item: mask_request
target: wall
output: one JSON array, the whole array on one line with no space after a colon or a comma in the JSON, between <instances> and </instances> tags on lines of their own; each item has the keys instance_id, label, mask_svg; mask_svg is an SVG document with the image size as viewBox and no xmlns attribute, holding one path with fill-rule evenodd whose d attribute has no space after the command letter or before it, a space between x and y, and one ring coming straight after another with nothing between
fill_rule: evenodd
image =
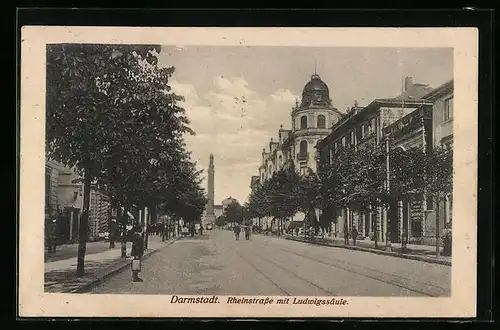
<instances>
[{"instance_id":1,"label":"wall","mask_svg":"<svg viewBox=\"0 0 500 330\"><path fill-rule=\"evenodd\" d=\"M453 119L446 121L444 120L445 100L453 96L453 91L449 91L441 96L434 102L433 109L434 136L433 139L435 147L436 146L440 145L443 138L453 135Z\"/></svg>"}]
</instances>

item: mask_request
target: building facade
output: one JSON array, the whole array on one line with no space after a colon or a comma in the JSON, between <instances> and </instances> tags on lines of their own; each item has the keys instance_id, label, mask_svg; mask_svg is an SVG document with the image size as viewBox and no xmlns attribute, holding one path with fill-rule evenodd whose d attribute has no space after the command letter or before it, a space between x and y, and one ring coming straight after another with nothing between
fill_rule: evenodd
<instances>
[{"instance_id":1,"label":"building facade","mask_svg":"<svg viewBox=\"0 0 500 330\"><path fill-rule=\"evenodd\" d=\"M284 129L282 125L278 131L278 139L271 138L268 147L263 149L261 156L261 164L259 168L259 182L261 183L267 180L277 171L293 163L295 169L300 173L304 173L309 169L316 172L315 147L316 143L328 135L332 126L342 118L342 113L333 106L330 97L329 88L325 82L323 82L318 74L314 74L304 87L302 93L302 98L300 102L297 100L295 105L291 110L291 129ZM256 181L256 179L252 179L252 186Z\"/></svg>"},{"instance_id":2,"label":"building facade","mask_svg":"<svg viewBox=\"0 0 500 330\"><path fill-rule=\"evenodd\" d=\"M109 226L111 218L111 209L110 200L108 196L94 187L91 191L90 200L89 227L89 240L100 240L100 234L105 234L103 233L109 232Z\"/></svg>"},{"instance_id":3,"label":"building facade","mask_svg":"<svg viewBox=\"0 0 500 330\"><path fill-rule=\"evenodd\" d=\"M290 113L291 129L285 129L282 124L278 131L278 136L276 140L271 137L268 146L262 150L258 178L252 177L251 182L251 187L264 182L272 177L274 173L284 168L293 167L300 174L304 174L310 170L317 172L316 152L315 145L329 134L332 126L336 124L344 115L333 106L328 85L315 73L303 88L301 101L297 100ZM260 221L262 228L274 230L276 222L270 218L265 218Z\"/></svg>"},{"instance_id":4,"label":"building facade","mask_svg":"<svg viewBox=\"0 0 500 330\"><path fill-rule=\"evenodd\" d=\"M46 222L55 220L56 226L57 237L59 244L74 242L78 240L79 227L83 204L84 187L80 177L75 170L67 167L50 159L46 159L45 184L45 212ZM91 191L89 221L88 239L92 240L99 239L100 235L109 231L109 225L111 213L111 209L109 197L105 192L98 190L95 186L91 186Z\"/></svg>"},{"instance_id":5,"label":"building facade","mask_svg":"<svg viewBox=\"0 0 500 330\"><path fill-rule=\"evenodd\" d=\"M436 147L442 146L453 149L453 115L454 85L454 80L449 80L431 92L424 96L429 101L433 103L433 145ZM437 216L440 222L440 228L452 228L453 211L453 194L446 196L445 200L437 205L432 205L431 208L435 217Z\"/></svg>"},{"instance_id":6,"label":"building facade","mask_svg":"<svg viewBox=\"0 0 500 330\"><path fill-rule=\"evenodd\" d=\"M331 165L335 162L335 153L342 148L352 146L354 150L373 149L378 148L385 140L385 128L426 105L432 105L422 98L433 90L430 86L422 84L414 84L411 77L406 77L402 91L397 97L376 99L364 107L355 104L341 120L334 125L329 135L317 143L316 148L318 152L318 162L323 162L326 166ZM375 239L379 242L384 242L387 238L387 233L392 234L391 229L387 230L389 216L383 207L374 207L371 212L362 213L346 208L334 210L332 214L323 214L323 216L331 217L332 223L332 231L334 235L343 237L346 230L350 234L355 227L359 236Z\"/></svg>"}]
</instances>

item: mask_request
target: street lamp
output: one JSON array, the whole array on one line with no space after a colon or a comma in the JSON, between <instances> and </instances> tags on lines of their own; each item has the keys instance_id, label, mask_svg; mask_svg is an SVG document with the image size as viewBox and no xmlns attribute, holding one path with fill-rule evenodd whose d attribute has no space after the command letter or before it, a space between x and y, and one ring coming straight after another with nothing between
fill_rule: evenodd
<instances>
[{"instance_id":1,"label":"street lamp","mask_svg":"<svg viewBox=\"0 0 500 330\"><path fill-rule=\"evenodd\" d=\"M389 135L386 135L385 142L386 165L386 192L388 197L390 196L390 162L389 160L390 156ZM390 205L386 209L386 229L385 227L386 233L386 243L385 250L388 251L392 251L391 241L390 240L389 219L389 215ZM390 200L388 199L389 204Z\"/></svg>"}]
</instances>

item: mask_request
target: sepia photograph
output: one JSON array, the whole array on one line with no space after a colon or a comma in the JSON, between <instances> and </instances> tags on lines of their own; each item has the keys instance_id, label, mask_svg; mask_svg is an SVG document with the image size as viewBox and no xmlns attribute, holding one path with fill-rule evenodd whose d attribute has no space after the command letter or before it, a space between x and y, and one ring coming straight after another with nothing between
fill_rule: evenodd
<instances>
[{"instance_id":1,"label":"sepia photograph","mask_svg":"<svg viewBox=\"0 0 500 330\"><path fill-rule=\"evenodd\" d=\"M439 33L399 30L398 38L381 38L389 32L378 31L379 40L359 31L333 31L346 38L328 43L321 37L329 31L308 31L319 42L287 44L268 34L269 42L253 29L204 29L177 29L177 34L159 31L93 28L30 28L24 41L32 41L32 55L23 50L22 61L36 57L32 64L23 63L22 97L35 100L22 103L21 120L36 126L22 133L21 154L38 162L21 169L20 261L21 293L32 296L23 304L30 313L82 317L81 310L95 310L94 316L156 316L162 306L170 309L168 316L363 316L434 315L470 316L474 311L475 287L475 185L476 155L477 111L463 107L477 106L477 76L467 76L478 70L471 52L457 53L457 47L477 44L477 35L444 29L443 35L455 35L457 40L431 37ZM24 277L40 277L41 287L28 286ZM365 42L352 43L351 34L365 35ZM283 33L301 35L301 29L284 29ZM37 67L36 83L26 70ZM181 31L197 42L182 42ZM126 302L139 305L134 312ZM30 208L29 220L22 212Z\"/></svg>"}]
</instances>

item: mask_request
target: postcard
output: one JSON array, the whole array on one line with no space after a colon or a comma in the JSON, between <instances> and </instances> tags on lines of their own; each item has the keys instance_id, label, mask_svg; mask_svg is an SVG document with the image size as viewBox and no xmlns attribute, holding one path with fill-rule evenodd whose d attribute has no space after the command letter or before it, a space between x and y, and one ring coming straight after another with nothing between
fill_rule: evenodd
<instances>
[{"instance_id":1,"label":"postcard","mask_svg":"<svg viewBox=\"0 0 500 330\"><path fill-rule=\"evenodd\" d=\"M21 54L19 270L19 314L24 317L132 317L227 318L474 317L476 312L478 73L478 30L471 28L214 28L26 26L22 27Z\"/></svg>"}]
</instances>

